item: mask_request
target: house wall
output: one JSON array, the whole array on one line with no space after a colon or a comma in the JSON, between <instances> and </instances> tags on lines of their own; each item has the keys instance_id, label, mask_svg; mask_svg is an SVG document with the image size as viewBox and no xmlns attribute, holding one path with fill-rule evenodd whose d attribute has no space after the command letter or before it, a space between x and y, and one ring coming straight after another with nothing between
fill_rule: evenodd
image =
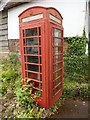
<instances>
[{"instance_id":1,"label":"house wall","mask_svg":"<svg viewBox=\"0 0 90 120\"><path fill-rule=\"evenodd\" d=\"M66 37L70 36L74 36L78 35L80 36L82 35L85 23L85 9L86 1L84 0L66 0L68 1L64 0L42 0L44 1L40 0L37 0L37 2L35 1L29 2L31 3L21 5L8 10L8 39L19 39L19 22L18 15L26 9L33 6L37 6L54 7L62 14L63 18L64 35Z\"/></svg>"},{"instance_id":2,"label":"house wall","mask_svg":"<svg viewBox=\"0 0 90 120\"><path fill-rule=\"evenodd\" d=\"M88 25L89 29L88 27L89 31L89 35L90 33L90 2L89 0L88 7L89 10L88 15Z\"/></svg>"},{"instance_id":3,"label":"house wall","mask_svg":"<svg viewBox=\"0 0 90 120\"><path fill-rule=\"evenodd\" d=\"M20 52L20 48L19 39L9 39L9 50L10 52L14 52L19 53Z\"/></svg>"},{"instance_id":4,"label":"house wall","mask_svg":"<svg viewBox=\"0 0 90 120\"><path fill-rule=\"evenodd\" d=\"M8 24L7 26L8 22L8 12L6 11L1 11L0 14L0 57L2 52L2 56L4 52L6 55L9 51L8 46Z\"/></svg>"},{"instance_id":5,"label":"house wall","mask_svg":"<svg viewBox=\"0 0 90 120\"><path fill-rule=\"evenodd\" d=\"M90 0L87 0L86 4L86 8L85 21L85 26L86 34L87 38L88 38L90 30Z\"/></svg>"},{"instance_id":6,"label":"house wall","mask_svg":"<svg viewBox=\"0 0 90 120\"><path fill-rule=\"evenodd\" d=\"M88 44L90 31L90 0L87 0L86 3L86 8L85 21L85 28L87 40L86 43L86 53L88 56Z\"/></svg>"}]
</instances>

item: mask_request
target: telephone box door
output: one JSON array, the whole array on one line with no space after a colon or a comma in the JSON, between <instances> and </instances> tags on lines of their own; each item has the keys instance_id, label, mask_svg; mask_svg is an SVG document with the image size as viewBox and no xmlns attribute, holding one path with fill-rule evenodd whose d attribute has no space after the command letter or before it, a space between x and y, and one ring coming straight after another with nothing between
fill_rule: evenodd
<instances>
[{"instance_id":1,"label":"telephone box door","mask_svg":"<svg viewBox=\"0 0 90 120\"><path fill-rule=\"evenodd\" d=\"M44 28L44 24L42 23L38 24L36 24L35 26L35 24L24 26L21 28L21 42L20 40L21 49L22 65L22 69L23 83L23 85L26 79L28 82L29 83L33 83L33 92L35 95L35 92L41 95L42 98L42 88L43 90L42 81L42 77L44 70L41 69L43 69L42 64L42 56L43 52L42 51L43 47L42 49L43 39L43 34L42 32Z\"/></svg>"}]
</instances>

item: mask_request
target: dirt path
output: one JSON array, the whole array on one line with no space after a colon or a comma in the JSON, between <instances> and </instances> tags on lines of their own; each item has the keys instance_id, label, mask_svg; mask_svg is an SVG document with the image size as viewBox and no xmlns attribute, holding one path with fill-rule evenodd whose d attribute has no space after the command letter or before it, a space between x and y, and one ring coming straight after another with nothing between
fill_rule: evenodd
<instances>
[{"instance_id":1,"label":"dirt path","mask_svg":"<svg viewBox=\"0 0 90 120\"><path fill-rule=\"evenodd\" d=\"M75 99L69 99L65 101L62 105L62 107L57 111L59 112L50 117L53 118L88 118L88 104L90 101L85 101L87 100L84 101L83 99L83 101L79 99L73 100Z\"/></svg>"}]
</instances>

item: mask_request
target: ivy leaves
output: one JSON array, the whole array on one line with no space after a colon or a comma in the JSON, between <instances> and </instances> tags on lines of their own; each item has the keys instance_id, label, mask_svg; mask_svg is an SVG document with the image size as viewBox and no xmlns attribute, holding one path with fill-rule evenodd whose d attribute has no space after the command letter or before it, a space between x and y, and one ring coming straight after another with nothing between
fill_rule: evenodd
<instances>
[{"instance_id":1,"label":"ivy leaves","mask_svg":"<svg viewBox=\"0 0 90 120\"><path fill-rule=\"evenodd\" d=\"M65 70L64 68L65 72L64 70L65 74L65 77L67 77L72 80L74 80L80 82L85 81L85 80L88 75L87 76L88 70L87 72L88 68L88 59L86 55L85 56L86 46L86 38L85 31L83 31L83 34L80 38L79 36L73 37L66 37L65 40L68 44L68 48L66 52L64 58L64 62L65 60L64 64Z\"/></svg>"},{"instance_id":2,"label":"ivy leaves","mask_svg":"<svg viewBox=\"0 0 90 120\"><path fill-rule=\"evenodd\" d=\"M68 47L67 54L65 55L70 56L80 56L85 54L86 46L86 37L81 37L78 36L74 37L69 37L67 38L66 36L65 41L68 42Z\"/></svg>"}]
</instances>

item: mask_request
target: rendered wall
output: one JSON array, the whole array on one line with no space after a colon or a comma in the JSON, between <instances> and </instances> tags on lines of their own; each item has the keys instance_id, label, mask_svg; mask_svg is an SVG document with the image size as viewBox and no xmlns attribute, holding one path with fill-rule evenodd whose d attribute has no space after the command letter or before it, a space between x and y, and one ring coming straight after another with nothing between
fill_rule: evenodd
<instances>
[{"instance_id":1,"label":"rendered wall","mask_svg":"<svg viewBox=\"0 0 90 120\"><path fill-rule=\"evenodd\" d=\"M30 3L21 5L8 10L8 39L19 39L19 21L18 16L21 12L30 7L35 6L41 6L50 7L54 7L62 14L63 18L64 35L66 37L70 36L74 36L78 35L81 36L82 34L85 23L85 11L86 1L84 0L51 0L53 1L49 0L39 0L35 1L35 0Z\"/></svg>"}]
</instances>

